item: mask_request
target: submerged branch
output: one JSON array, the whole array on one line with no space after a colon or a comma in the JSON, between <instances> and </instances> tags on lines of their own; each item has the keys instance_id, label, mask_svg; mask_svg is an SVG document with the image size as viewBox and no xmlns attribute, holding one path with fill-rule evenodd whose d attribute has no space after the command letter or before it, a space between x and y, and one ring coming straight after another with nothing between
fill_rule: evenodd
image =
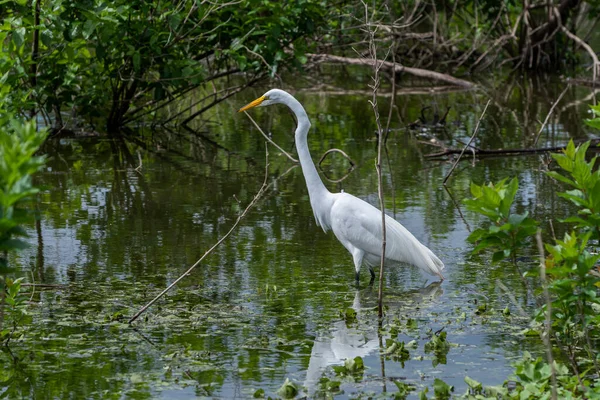
<instances>
[{"instance_id":1,"label":"submerged branch","mask_svg":"<svg viewBox=\"0 0 600 400\"><path fill-rule=\"evenodd\" d=\"M470 153L463 155L463 158L470 156L474 157L477 156L487 156L510 155L529 154L560 151L566 148L566 143L565 145L559 146L541 148L517 149L482 149L471 147L470 149ZM454 154L460 154L463 149L448 148L443 151L429 154L427 154L423 157L430 158L438 158ZM591 139L590 151L596 146L600 144L600 139ZM584 140L574 141L576 145L586 141Z\"/></svg>"}]
</instances>

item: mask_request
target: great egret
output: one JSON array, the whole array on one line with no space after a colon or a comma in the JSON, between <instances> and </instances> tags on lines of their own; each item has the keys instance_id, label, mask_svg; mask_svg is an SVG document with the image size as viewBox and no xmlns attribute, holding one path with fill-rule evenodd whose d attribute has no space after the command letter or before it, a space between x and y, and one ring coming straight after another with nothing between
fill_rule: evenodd
<instances>
[{"instance_id":1,"label":"great egret","mask_svg":"<svg viewBox=\"0 0 600 400\"><path fill-rule=\"evenodd\" d=\"M304 108L291 94L279 89L271 89L263 95L240 109L239 113L255 107L276 104L284 104L295 114L297 121L297 128L295 132L295 140L300 163L307 186L310 200L316 222L326 232L331 229L339 241L352 255L356 272L355 277L359 280L360 267L364 262L368 267L373 281L375 274L372 267L380 264L382 245L381 211L370 204L348 193L331 193L322 182L313 162L308 148L307 137L311 124ZM428 273L444 279L442 272L444 264L433 252L421 243L403 226L386 214L386 239L385 264L406 263L413 265Z\"/></svg>"}]
</instances>

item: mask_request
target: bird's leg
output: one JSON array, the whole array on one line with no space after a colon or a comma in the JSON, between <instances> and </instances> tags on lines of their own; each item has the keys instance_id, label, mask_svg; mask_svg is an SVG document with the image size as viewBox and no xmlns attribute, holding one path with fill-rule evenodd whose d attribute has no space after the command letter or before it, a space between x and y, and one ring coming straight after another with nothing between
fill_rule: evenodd
<instances>
[{"instance_id":1,"label":"bird's leg","mask_svg":"<svg viewBox=\"0 0 600 400\"><path fill-rule=\"evenodd\" d=\"M349 249L353 257L353 259L355 266L355 276L357 285L357 287L360 279L360 268L362 264L364 253L364 252L356 248L352 249Z\"/></svg>"},{"instance_id":2,"label":"bird's leg","mask_svg":"<svg viewBox=\"0 0 600 400\"><path fill-rule=\"evenodd\" d=\"M369 269L371 277L371 281L373 281L375 278L375 274L374 270L372 266L369 266Z\"/></svg>"}]
</instances>

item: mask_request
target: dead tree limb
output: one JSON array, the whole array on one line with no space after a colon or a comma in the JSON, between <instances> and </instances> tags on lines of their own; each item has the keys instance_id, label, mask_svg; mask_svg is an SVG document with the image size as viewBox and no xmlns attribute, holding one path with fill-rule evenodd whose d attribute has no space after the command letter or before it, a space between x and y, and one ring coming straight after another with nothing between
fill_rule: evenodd
<instances>
[{"instance_id":1,"label":"dead tree limb","mask_svg":"<svg viewBox=\"0 0 600 400\"><path fill-rule=\"evenodd\" d=\"M396 74L405 73L418 77L432 80L446 82L453 85L468 88L474 88L476 85L472 82L434 71L418 68L407 67L400 64L387 61L378 61L380 67L390 72L395 69ZM313 62L326 62L350 65L359 65L373 67L373 60L366 58L365 59L344 57L327 54L306 54Z\"/></svg>"},{"instance_id":2,"label":"dead tree limb","mask_svg":"<svg viewBox=\"0 0 600 400\"><path fill-rule=\"evenodd\" d=\"M561 30L572 40L580 46L585 49L592 59L593 63L592 71L593 77L592 82L596 82L599 74L600 74L600 62L596 53L588 44L576 35L571 32L563 26L561 26Z\"/></svg>"},{"instance_id":3,"label":"dead tree limb","mask_svg":"<svg viewBox=\"0 0 600 400\"><path fill-rule=\"evenodd\" d=\"M561 151L566 148L566 143L565 145L559 146L540 148L516 149L487 149L471 148L472 152L463 155L463 158L470 156L474 157L485 156L515 155L526 154L530 154ZM448 148L440 152L427 154L423 157L433 159L455 154L459 154L463 151L461 149ZM591 141L590 150L595 149L596 146L600 144L600 139L592 139ZM583 140L574 141L576 145L585 141Z\"/></svg>"}]
</instances>

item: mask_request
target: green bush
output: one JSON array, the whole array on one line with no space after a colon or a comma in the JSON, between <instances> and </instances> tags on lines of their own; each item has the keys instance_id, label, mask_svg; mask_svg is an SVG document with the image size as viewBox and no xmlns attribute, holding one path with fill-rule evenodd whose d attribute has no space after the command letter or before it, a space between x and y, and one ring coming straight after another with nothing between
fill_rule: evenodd
<instances>
[{"instance_id":1,"label":"green bush","mask_svg":"<svg viewBox=\"0 0 600 400\"><path fill-rule=\"evenodd\" d=\"M551 326L541 334L550 336L551 344L562 350L571 363L571 370L559 364L553 367L539 359L535 360L526 353L523 359L514 366L517 386L512 392L506 390L507 384L500 388L483 388L479 385L468 383L471 388L465 398L549 398L551 394L551 370L555 371L557 379L557 390L559 398L595 398L600 395L598 358L595 345L600 337L600 299L598 293L600 285L600 274L597 268L600 257L597 250L600 237L600 171L596 167L597 156L588 159L589 141L576 147L572 140L561 153L552 155L558 166L558 170L546 173L568 189L556 195L575 205L575 212L560 222L572 225L573 229L562 238L544 245L547 254L543 268L545 273L539 275L543 279L539 287L548 289L549 300L543 300L536 314L537 321L543 322L551 308ZM492 259L496 261L510 255L515 263L517 252L537 229L537 223L523 214L511 214L510 211L518 186L515 178L508 183L504 180L487 186L472 184L471 191L474 197L464 201L468 209L489 218L488 227L475 230L468 239L478 244L472 252L479 252L489 248L495 250ZM587 121L592 127L600 121L599 117ZM599 109L593 108L596 115L600 116ZM589 373L595 370L596 377Z\"/></svg>"},{"instance_id":2,"label":"green bush","mask_svg":"<svg viewBox=\"0 0 600 400\"><path fill-rule=\"evenodd\" d=\"M505 179L495 184L479 185L471 182L471 189L472 199L464 199L464 203L469 210L487 217L486 227L477 229L469 235L468 241L477 245L472 252L477 253L488 249L494 250L492 261L497 262L509 257L516 266L517 251L528 244L528 239L536 232L537 222L528 216L527 212L521 214L511 213L511 207L518 188L518 180L514 178L509 182Z\"/></svg>"},{"instance_id":3,"label":"green bush","mask_svg":"<svg viewBox=\"0 0 600 400\"><path fill-rule=\"evenodd\" d=\"M143 115L150 114L163 104L182 96L195 87L241 71L250 74L250 78L272 74L286 66L305 63L306 38L326 23L327 2L316 0L271 1L267 0L243 0L239 2L168 2L137 0L118 0L110 2L90 0L82 1L40 2L40 25L35 25L31 7L21 2L8 2L2 14L4 18L0 28L0 76L13 90L13 101L20 111L30 111L33 103L45 115L52 114L58 129L62 124L60 110L73 109L89 121L99 117L107 120L108 130L115 130ZM218 98L236 93L232 90L221 94ZM40 47L37 53L31 50L35 42ZM39 34L39 42L34 41L36 29ZM236 88L240 81L230 84Z\"/></svg>"},{"instance_id":4,"label":"green bush","mask_svg":"<svg viewBox=\"0 0 600 400\"><path fill-rule=\"evenodd\" d=\"M20 238L27 236L24 226L32 221L34 217L33 213L26 207L38 190L32 185L32 175L39 170L45 164L45 157L35 155L47 135L46 131L37 131L34 121L21 123L14 119L0 121L0 310L0 315L8 320L7 328L3 329L4 321L0 317L0 342L8 341L13 336L20 321L26 313L23 300L20 295L21 279L13 279L7 275L15 271L8 263L8 253L26 248L27 243Z\"/></svg>"}]
</instances>

